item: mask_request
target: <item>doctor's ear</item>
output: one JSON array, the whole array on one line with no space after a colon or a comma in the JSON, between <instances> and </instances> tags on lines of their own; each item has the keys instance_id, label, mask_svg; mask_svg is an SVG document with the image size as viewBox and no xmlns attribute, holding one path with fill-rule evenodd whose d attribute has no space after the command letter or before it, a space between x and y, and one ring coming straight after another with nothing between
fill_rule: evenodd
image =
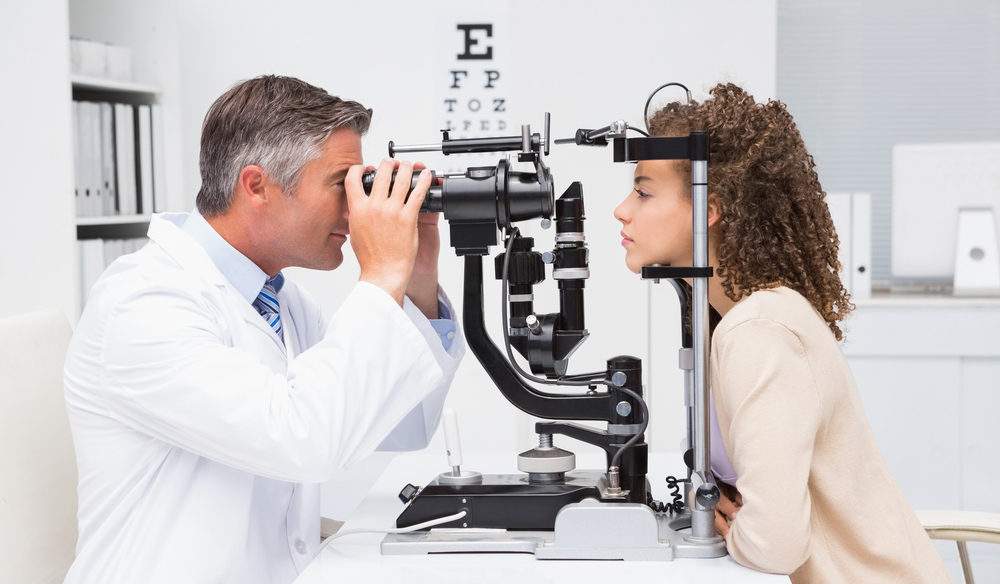
<instances>
[{"instance_id":1,"label":"doctor's ear","mask_svg":"<svg viewBox=\"0 0 1000 584\"><path fill-rule=\"evenodd\" d=\"M714 193L710 193L709 196L707 205L708 217L708 227L711 228L718 224L722 217L722 203L720 197Z\"/></svg>"},{"instance_id":2,"label":"doctor's ear","mask_svg":"<svg viewBox=\"0 0 1000 584\"><path fill-rule=\"evenodd\" d=\"M280 194L280 190L264 173L262 167L251 165L243 168L239 174L237 186L237 195L243 197L254 210L261 211L266 207L269 201L269 197Z\"/></svg>"}]
</instances>

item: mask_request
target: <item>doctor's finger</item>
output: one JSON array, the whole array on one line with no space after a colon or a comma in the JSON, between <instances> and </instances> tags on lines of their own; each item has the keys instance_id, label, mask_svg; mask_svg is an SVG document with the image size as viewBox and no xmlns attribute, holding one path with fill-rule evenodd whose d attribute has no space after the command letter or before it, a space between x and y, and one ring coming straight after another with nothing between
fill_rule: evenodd
<instances>
[{"instance_id":1,"label":"doctor's finger","mask_svg":"<svg viewBox=\"0 0 1000 584\"><path fill-rule=\"evenodd\" d=\"M431 182L431 171L424 169L421 170L416 184L405 203L406 212L419 222L417 215L420 213L420 209L425 198Z\"/></svg>"},{"instance_id":2,"label":"doctor's finger","mask_svg":"<svg viewBox=\"0 0 1000 584\"><path fill-rule=\"evenodd\" d=\"M362 176L368 169L362 165L354 165L350 167L345 178L345 187L349 208L355 208L359 203L363 204L366 197L363 189L362 180Z\"/></svg>"},{"instance_id":3,"label":"doctor's finger","mask_svg":"<svg viewBox=\"0 0 1000 584\"><path fill-rule=\"evenodd\" d=\"M407 161L401 161L398 166L389 199L393 206L402 207L406 199L407 193L410 187L413 170L413 165Z\"/></svg>"},{"instance_id":4,"label":"doctor's finger","mask_svg":"<svg viewBox=\"0 0 1000 584\"><path fill-rule=\"evenodd\" d=\"M385 158L380 163L376 172L369 198L374 202L381 202L390 197L390 189L393 178L393 173L398 162L390 158Z\"/></svg>"}]
</instances>

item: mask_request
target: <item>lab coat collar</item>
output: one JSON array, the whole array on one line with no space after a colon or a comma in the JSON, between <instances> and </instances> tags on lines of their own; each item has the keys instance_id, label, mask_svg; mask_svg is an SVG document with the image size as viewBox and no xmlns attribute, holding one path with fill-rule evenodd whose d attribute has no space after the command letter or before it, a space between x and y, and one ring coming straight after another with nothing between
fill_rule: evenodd
<instances>
[{"instance_id":1,"label":"lab coat collar","mask_svg":"<svg viewBox=\"0 0 1000 584\"><path fill-rule=\"evenodd\" d=\"M161 213L152 215L148 232L148 237L157 244L186 270L200 277L210 284L224 289L230 294L241 297L244 301L236 303L244 320L253 326L270 335L282 354L287 355L285 344L281 340L257 311L219 270L203 247L196 242L192 237L183 231L182 227L189 217L189 213ZM281 314L282 318L287 318L287 311L282 307Z\"/></svg>"},{"instance_id":2,"label":"lab coat collar","mask_svg":"<svg viewBox=\"0 0 1000 584\"><path fill-rule=\"evenodd\" d=\"M248 302L252 304L269 278L265 272L222 237L195 208L188 216L187 220L180 226L182 231L202 247L217 268L229 282Z\"/></svg>"},{"instance_id":3,"label":"lab coat collar","mask_svg":"<svg viewBox=\"0 0 1000 584\"><path fill-rule=\"evenodd\" d=\"M181 227L190 215L186 213L159 213L151 217L148 233L149 239L157 243L186 270L196 274L212 285L221 286L226 286L228 282L202 247L195 242L192 238L182 231Z\"/></svg>"}]
</instances>

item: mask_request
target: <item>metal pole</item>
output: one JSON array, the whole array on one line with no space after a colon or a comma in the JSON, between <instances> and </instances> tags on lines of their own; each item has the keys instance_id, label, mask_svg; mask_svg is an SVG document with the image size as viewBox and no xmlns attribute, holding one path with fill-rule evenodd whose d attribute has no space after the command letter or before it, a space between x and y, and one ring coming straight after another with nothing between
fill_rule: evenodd
<instances>
[{"instance_id":1,"label":"metal pole","mask_svg":"<svg viewBox=\"0 0 1000 584\"><path fill-rule=\"evenodd\" d=\"M710 468L709 380L709 324L708 279L703 277L693 278L692 301L692 335L694 354L694 471L704 483L708 483ZM707 161L695 159L692 163L693 245L693 266L701 268L708 267L708 214ZM714 521L715 513L712 508L706 509L696 503L692 518L692 536L699 538L711 538L715 536Z\"/></svg>"},{"instance_id":2,"label":"metal pole","mask_svg":"<svg viewBox=\"0 0 1000 584\"><path fill-rule=\"evenodd\" d=\"M959 540L957 543L964 577L967 584L974 584L974 580L971 565L968 554L966 542Z\"/></svg>"}]
</instances>

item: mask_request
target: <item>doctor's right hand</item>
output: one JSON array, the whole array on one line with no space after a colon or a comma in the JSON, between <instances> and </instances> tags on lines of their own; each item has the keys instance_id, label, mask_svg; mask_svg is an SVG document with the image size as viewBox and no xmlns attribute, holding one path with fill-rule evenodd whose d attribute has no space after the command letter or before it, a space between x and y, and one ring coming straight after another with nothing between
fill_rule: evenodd
<instances>
[{"instance_id":1,"label":"doctor's right hand","mask_svg":"<svg viewBox=\"0 0 1000 584\"><path fill-rule=\"evenodd\" d=\"M345 183L349 209L350 241L361 268L360 280L377 286L387 292L401 306L413 269L418 247L417 225L420 208L431 183L431 172L422 169L417 185L407 198L413 167L409 162L384 159L377 170L370 196L366 196L362 186L361 177L364 172L374 168L355 165L349 170ZM392 183L393 169L398 169L396 180Z\"/></svg>"}]
</instances>

